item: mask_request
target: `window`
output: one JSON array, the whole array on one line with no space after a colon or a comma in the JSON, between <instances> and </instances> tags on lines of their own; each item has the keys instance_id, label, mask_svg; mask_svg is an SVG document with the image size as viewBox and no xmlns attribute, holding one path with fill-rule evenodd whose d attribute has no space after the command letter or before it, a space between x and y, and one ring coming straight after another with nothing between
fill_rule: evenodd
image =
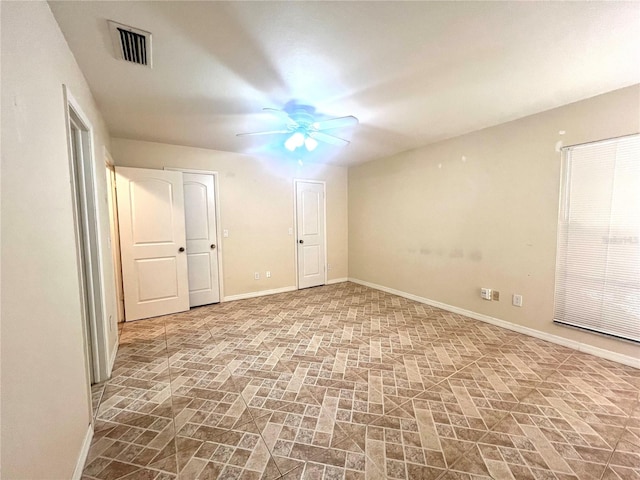
<instances>
[{"instance_id":1,"label":"window","mask_svg":"<svg viewBox=\"0 0 640 480\"><path fill-rule=\"evenodd\" d=\"M563 159L563 177L559 218L554 321L635 341L640 343L640 134L566 148Z\"/></svg>"}]
</instances>

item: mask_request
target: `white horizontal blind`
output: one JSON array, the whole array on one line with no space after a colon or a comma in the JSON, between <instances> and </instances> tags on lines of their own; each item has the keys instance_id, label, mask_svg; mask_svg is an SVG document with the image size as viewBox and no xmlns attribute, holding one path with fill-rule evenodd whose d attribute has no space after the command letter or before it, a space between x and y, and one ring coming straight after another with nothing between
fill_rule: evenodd
<instances>
[{"instance_id":1,"label":"white horizontal blind","mask_svg":"<svg viewBox=\"0 0 640 480\"><path fill-rule=\"evenodd\" d=\"M563 184L559 219L554 321L640 342L640 134L570 148L565 151L563 170Z\"/></svg>"}]
</instances>

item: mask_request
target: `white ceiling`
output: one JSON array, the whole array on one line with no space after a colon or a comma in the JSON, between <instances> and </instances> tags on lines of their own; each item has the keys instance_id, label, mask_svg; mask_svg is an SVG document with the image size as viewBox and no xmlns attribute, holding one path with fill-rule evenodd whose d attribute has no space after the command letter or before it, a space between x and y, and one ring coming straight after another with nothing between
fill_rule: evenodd
<instances>
[{"instance_id":1,"label":"white ceiling","mask_svg":"<svg viewBox=\"0 0 640 480\"><path fill-rule=\"evenodd\" d=\"M356 115L361 125L332 133L353 140L347 148L323 145L303 159L345 165L351 165L411 149L640 82L640 2L178 2L82 2L50 1L51 8L89 84L113 136L253 154L292 155L282 148L283 136L238 138L235 133L281 128L278 118L261 112L262 107L282 108L290 102L312 105L324 116ZM107 27L107 18L153 33L153 70L116 59Z\"/></svg>"}]
</instances>

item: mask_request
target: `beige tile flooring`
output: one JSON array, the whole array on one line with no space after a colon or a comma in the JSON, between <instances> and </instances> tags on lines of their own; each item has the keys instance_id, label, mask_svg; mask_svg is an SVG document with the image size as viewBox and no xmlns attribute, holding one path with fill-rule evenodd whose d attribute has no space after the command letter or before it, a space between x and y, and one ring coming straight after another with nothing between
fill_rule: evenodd
<instances>
[{"instance_id":1,"label":"beige tile flooring","mask_svg":"<svg viewBox=\"0 0 640 480\"><path fill-rule=\"evenodd\" d=\"M192 478L257 479L544 479L640 479L640 371L356 284L347 283L197 308L185 313L125 324L112 380L94 387L95 433L83 478L99 480Z\"/></svg>"}]
</instances>

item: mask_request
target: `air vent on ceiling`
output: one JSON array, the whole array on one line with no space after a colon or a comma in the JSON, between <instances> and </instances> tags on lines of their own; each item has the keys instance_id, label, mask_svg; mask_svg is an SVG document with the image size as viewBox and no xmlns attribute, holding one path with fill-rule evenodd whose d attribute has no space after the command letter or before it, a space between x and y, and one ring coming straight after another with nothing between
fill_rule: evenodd
<instances>
[{"instance_id":1,"label":"air vent on ceiling","mask_svg":"<svg viewBox=\"0 0 640 480\"><path fill-rule=\"evenodd\" d=\"M109 28L117 58L130 62L145 66L152 67L151 54L151 33L138 29L108 20Z\"/></svg>"}]
</instances>

